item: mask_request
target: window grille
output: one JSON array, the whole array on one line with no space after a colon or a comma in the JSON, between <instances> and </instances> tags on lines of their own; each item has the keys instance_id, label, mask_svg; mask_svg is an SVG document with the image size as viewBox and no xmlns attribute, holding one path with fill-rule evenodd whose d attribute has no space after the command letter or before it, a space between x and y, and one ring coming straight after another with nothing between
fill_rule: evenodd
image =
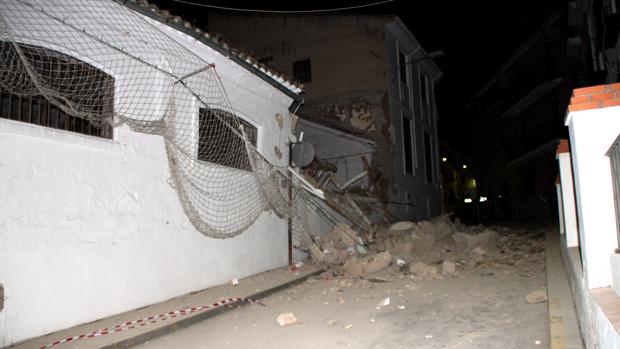
<instances>
[{"instance_id":1,"label":"window grille","mask_svg":"<svg viewBox=\"0 0 620 349\"><path fill-rule=\"evenodd\" d=\"M44 86L49 85L69 96L68 104L59 99L52 102L45 96L39 93L39 89L30 81L22 81L24 87L32 83L32 88L25 88L26 93L18 93L0 89L0 118L8 119L99 137L111 139L113 134L111 124L103 121L99 125L75 115L80 113L91 115L113 115L113 98L109 97L114 88L114 79L100 70L84 62L65 54L44 48L30 45L19 44L20 49L24 56L29 62L33 62L32 67ZM15 45L5 42L0 42L3 57L18 56L8 51L16 51ZM61 106L70 108L66 105L78 106L79 110L74 113L67 113ZM9 72L0 73L0 79L8 79ZM104 99L102 90L106 91L108 97Z\"/></svg>"},{"instance_id":2,"label":"window grille","mask_svg":"<svg viewBox=\"0 0 620 349\"><path fill-rule=\"evenodd\" d=\"M199 108L199 128L198 159L225 166L244 170L251 171L251 167L245 145L243 139L237 136L229 126L236 130L237 126L236 116L223 110L215 109ZM257 128L245 120L238 118L239 122L243 125L244 131L252 144L256 147L257 143Z\"/></svg>"}]
</instances>

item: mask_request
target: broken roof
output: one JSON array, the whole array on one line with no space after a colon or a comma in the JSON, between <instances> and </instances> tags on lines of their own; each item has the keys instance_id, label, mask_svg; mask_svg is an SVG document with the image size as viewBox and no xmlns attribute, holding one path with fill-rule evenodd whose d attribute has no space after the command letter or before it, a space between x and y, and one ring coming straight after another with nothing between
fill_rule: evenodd
<instances>
[{"instance_id":1,"label":"broken roof","mask_svg":"<svg viewBox=\"0 0 620 349\"><path fill-rule=\"evenodd\" d=\"M303 99L298 95L303 92L303 85L291 79L284 74L266 66L255 59L253 55L242 50L232 47L222 39L222 35L210 33L192 25L191 23L178 16L172 14L166 10L160 10L155 4L151 4L145 0L115 0L131 9L167 25L192 37L220 53L246 69L298 102Z\"/></svg>"}]
</instances>

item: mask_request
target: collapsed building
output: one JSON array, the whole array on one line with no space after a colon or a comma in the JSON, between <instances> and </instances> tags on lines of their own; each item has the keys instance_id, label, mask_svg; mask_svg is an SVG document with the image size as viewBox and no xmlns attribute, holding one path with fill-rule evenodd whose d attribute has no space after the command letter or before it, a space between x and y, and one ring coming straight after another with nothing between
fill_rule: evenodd
<instances>
[{"instance_id":1,"label":"collapsed building","mask_svg":"<svg viewBox=\"0 0 620 349\"><path fill-rule=\"evenodd\" d=\"M443 74L432 60L439 52L427 53L411 32L398 17L383 15L299 16L287 17L272 15L235 15L227 13L209 13L209 29L221 33L234 44L244 47L254 52L258 61L288 73L304 85L304 102L296 112L300 118L296 125L296 135L303 135L303 147L309 161L301 165L319 188L335 192L348 192L373 223L380 223L386 220L425 219L438 215L441 211L441 180L438 162L437 113L434 88Z\"/></svg>"}]
</instances>

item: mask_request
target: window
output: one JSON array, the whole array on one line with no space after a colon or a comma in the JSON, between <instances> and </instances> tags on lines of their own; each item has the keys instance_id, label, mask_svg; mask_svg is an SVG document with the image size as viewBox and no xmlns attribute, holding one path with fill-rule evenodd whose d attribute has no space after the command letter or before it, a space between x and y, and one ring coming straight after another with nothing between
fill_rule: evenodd
<instances>
[{"instance_id":1,"label":"window","mask_svg":"<svg viewBox=\"0 0 620 349\"><path fill-rule=\"evenodd\" d=\"M402 117L403 137L404 168L406 174L413 174L413 147L411 127L411 122L403 113Z\"/></svg>"},{"instance_id":2,"label":"window","mask_svg":"<svg viewBox=\"0 0 620 349\"><path fill-rule=\"evenodd\" d=\"M98 69L73 57L41 47L19 44L24 57L31 63L30 67L43 83L68 100L67 108L77 109L81 113L91 114L99 118L113 115L114 109L114 79L110 76ZM88 120L71 115L57 105L65 102L59 99L52 103L43 95L19 94L0 89L0 118L8 119L99 137L111 139L113 134L111 125L104 123L100 126L96 125ZM4 57L13 57L17 60L18 55L12 43L0 42ZM14 62L7 68L22 69L21 63ZM30 80L23 84L33 84ZM0 76L4 74L11 74L5 71Z\"/></svg>"},{"instance_id":3,"label":"window","mask_svg":"<svg viewBox=\"0 0 620 349\"><path fill-rule=\"evenodd\" d=\"M428 116L430 119L430 101L429 86L429 82L428 77L419 70L419 77L420 93L422 116Z\"/></svg>"},{"instance_id":4,"label":"window","mask_svg":"<svg viewBox=\"0 0 620 349\"><path fill-rule=\"evenodd\" d=\"M401 85L407 85L407 72L406 57L404 53L400 51L399 50L398 55L399 73Z\"/></svg>"},{"instance_id":5,"label":"window","mask_svg":"<svg viewBox=\"0 0 620 349\"><path fill-rule=\"evenodd\" d=\"M428 77L420 72L420 80L419 78L420 84L420 90L421 100L423 104L423 105L429 103L428 96Z\"/></svg>"},{"instance_id":6,"label":"window","mask_svg":"<svg viewBox=\"0 0 620 349\"><path fill-rule=\"evenodd\" d=\"M409 91L407 76L407 71L408 71L407 67L406 56L403 52L399 50L398 53L398 62L400 94L400 101L406 108L410 108Z\"/></svg>"},{"instance_id":7,"label":"window","mask_svg":"<svg viewBox=\"0 0 620 349\"><path fill-rule=\"evenodd\" d=\"M293 75L294 79L300 82L307 82L311 81L311 62L309 58L304 60L297 61L293 63Z\"/></svg>"},{"instance_id":8,"label":"window","mask_svg":"<svg viewBox=\"0 0 620 349\"><path fill-rule=\"evenodd\" d=\"M258 62L259 63L264 65L270 68L276 68L275 63L274 65L274 60L273 56L266 56L268 57L264 57L257 60Z\"/></svg>"},{"instance_id":9,"label":"window","mask_svg":"<svg viewBox=\"0 0 620 349\"><path fill-rule=\"evenodd\" d=\"M426 175L426 179L427 183L432 183L433 181L433 153L431 137L427 132L424 132L425 159Z\"/></svg>"},{"instance_id":10,"label":"window","mask_svg":"<svg viewBox=\"0 0 620 349\"><path fill-rule=\"evenodd\" d=\"M255 147L257 143L257 129L252 124L225 111L217 109L199 108L199 128L198 159L229 167L250 171L251 167L244 142L232 129L237 130L237 126L236 118L243 126L244 130L250 141Z\"/></svg>"}]
</instances>

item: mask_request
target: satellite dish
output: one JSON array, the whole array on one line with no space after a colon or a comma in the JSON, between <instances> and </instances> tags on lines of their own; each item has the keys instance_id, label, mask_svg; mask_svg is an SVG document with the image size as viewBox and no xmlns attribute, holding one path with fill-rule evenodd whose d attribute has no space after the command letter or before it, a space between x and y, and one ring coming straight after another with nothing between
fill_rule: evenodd
<instances>
[{"instance_id":1,"label":"satellite dish","mask_svg":"<svg viewBox=\"0 0 620 349\"><path fill-rule=\"evenodd\" d=\"M298 144L293 144L292 149L292 161L294 166L300 167L304 167L308 165L314 160L315 154L314 147L309 143L296 143Z\"/></svg>"}]
</instances>

